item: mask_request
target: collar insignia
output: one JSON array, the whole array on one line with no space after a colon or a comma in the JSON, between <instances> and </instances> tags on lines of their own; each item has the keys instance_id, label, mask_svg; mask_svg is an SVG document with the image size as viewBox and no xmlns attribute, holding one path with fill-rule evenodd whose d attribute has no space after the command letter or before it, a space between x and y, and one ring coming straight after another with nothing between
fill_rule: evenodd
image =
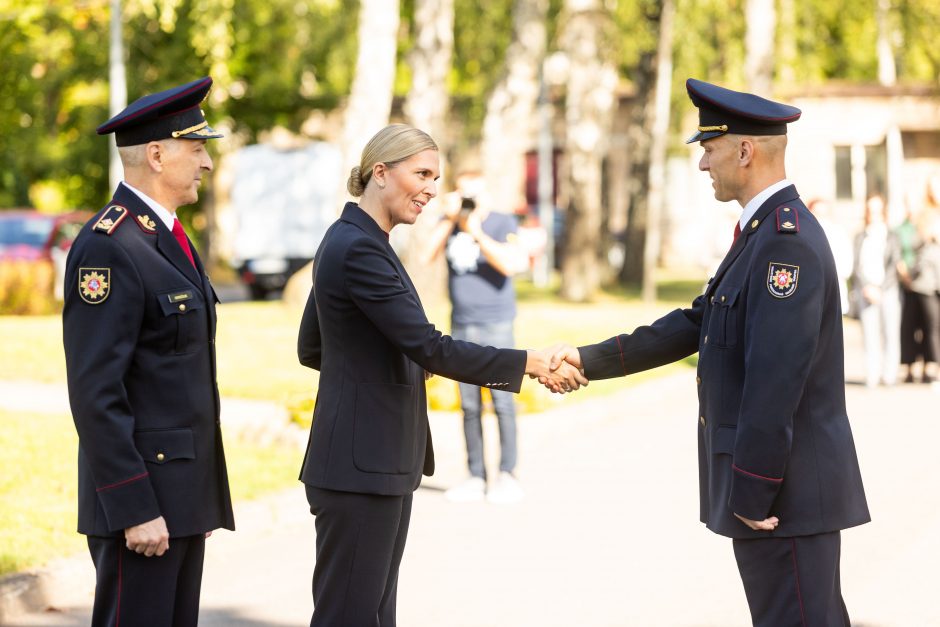
<instances>
[{"instance_id":1,"label":"collar insignia","mask_svg":"<svg viewBox=\"0 0 940 627\"><path fill-rule=\"evenodd\" d=\"M156 233L156 224L149 216L142 214L137 217L138 224L145 232L150 233Z\"/></svg>"}]
</instances>

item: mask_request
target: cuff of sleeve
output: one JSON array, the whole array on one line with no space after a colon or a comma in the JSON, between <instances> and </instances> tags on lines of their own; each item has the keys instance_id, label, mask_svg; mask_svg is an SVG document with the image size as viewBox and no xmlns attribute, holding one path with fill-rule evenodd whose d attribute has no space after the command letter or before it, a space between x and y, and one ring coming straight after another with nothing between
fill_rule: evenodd
<instances>
[{"instance_id":1,"label":"cuff of sleeve","mask_svg":"<svg viewBox=\"0 0 940 627\"><path fill-rule=\"evenodd\" d=\"M578 348L586 378L590 380L597 380L624 376L625 374L622 356L619 352L611 353L606 351L607 346L595 344L584 346Z\"/></svg>"},{"instance_id":2,"label":"cuff of sleeve","mask_svg":"<svg viewBox=\"0 0 940 627\"><path fill-rule=\"evenodd\" d=\"M770 510L782 484L782 479L763 477L743 470L732 465L732 483L729 504L731 511L743 517L753 520L765 520L770 514Z\"/></svg>"},{"instance_id":3,"label":"cuff of sleeve","mask_svg":"<svg viewBox=\"0 0 940 627\"><path fill-rule=\"evenodd\" d=\"M101 489L97 492L98 499L104 512L109 530L115 532L158 518L161 514L160 508L148 475L144 475L138 479L112 487Z\"/></svg>"}]
</instances>

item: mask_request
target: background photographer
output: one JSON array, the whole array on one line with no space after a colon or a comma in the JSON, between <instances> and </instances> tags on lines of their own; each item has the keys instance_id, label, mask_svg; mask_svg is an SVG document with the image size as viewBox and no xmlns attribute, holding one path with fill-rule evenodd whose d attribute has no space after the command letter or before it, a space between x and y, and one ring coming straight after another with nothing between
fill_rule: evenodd
<instances>
[{"instance_id":1,"label":"background photographer","mask_svg":"<svg viewBox=\"0 0 940 627\"><path fill-rule=\"evenodd\" d=\"M458 174L455 191L441 197L443 217L430 236L424 261L428 264L444 252L448 267L448 290L452 305L451 334L454 338L502 348L514 347L513 323L516 313L515 292L511 276L527 269L529 257L517 239L517 220L512 215L491 211L483 189L483 178L479 172L465 171ZM524 493L514 474L517 457L514 396L508 392L491 390L494 408L498 420L501 449L500 473L487 489L483 450L481 389L476 386L459 383L470 477L447 491L445 495L450 501L463 502L482 500L484 496L492 503L512 503L523 499Z\"/></svg>"}]
</instances>

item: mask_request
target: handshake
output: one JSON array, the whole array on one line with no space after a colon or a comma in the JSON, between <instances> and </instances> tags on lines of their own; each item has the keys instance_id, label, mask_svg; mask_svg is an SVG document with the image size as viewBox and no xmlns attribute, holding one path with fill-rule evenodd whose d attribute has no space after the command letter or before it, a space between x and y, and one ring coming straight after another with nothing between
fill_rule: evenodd
<instances>
[{"instance_id":1,"label":"handshake","mask_svg":"<svg viewBox=\"0 0 940 627\"><path fill-rule=\"evenodd\" d=\"M584 376L580 354L577 348L566 344L558 344L542 350L529 350L526 365L526 372L532 379L536 379L548 389L554 393L565 393L577 390L582 386L588 386L588 379Z\"/></svg>"}]
</instances>

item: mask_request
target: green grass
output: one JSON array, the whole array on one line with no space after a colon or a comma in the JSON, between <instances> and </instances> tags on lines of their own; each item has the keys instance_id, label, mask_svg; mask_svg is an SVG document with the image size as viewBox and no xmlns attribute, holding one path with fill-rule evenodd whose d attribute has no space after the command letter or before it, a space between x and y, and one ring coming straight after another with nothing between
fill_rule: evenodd
<instances>
[{"instance_id":1,"label":"green grass","mask_svg":"<svg viewBox=\"0 0 940 627\"><path fill-rule=\"evenodd\" d=\"M76 532L77 518L77 438L71 416L59 414L23 414L0 410L0 450L4 453L0 478L0 575L39 566L51 559L83 551L85 547L84 538ZM296 483L303 453L292 448L278 447L260 447L234 441L229 437L226 441L226 456L233 499L238 500L250 499Z\"/></svg>"}]
</instances>

